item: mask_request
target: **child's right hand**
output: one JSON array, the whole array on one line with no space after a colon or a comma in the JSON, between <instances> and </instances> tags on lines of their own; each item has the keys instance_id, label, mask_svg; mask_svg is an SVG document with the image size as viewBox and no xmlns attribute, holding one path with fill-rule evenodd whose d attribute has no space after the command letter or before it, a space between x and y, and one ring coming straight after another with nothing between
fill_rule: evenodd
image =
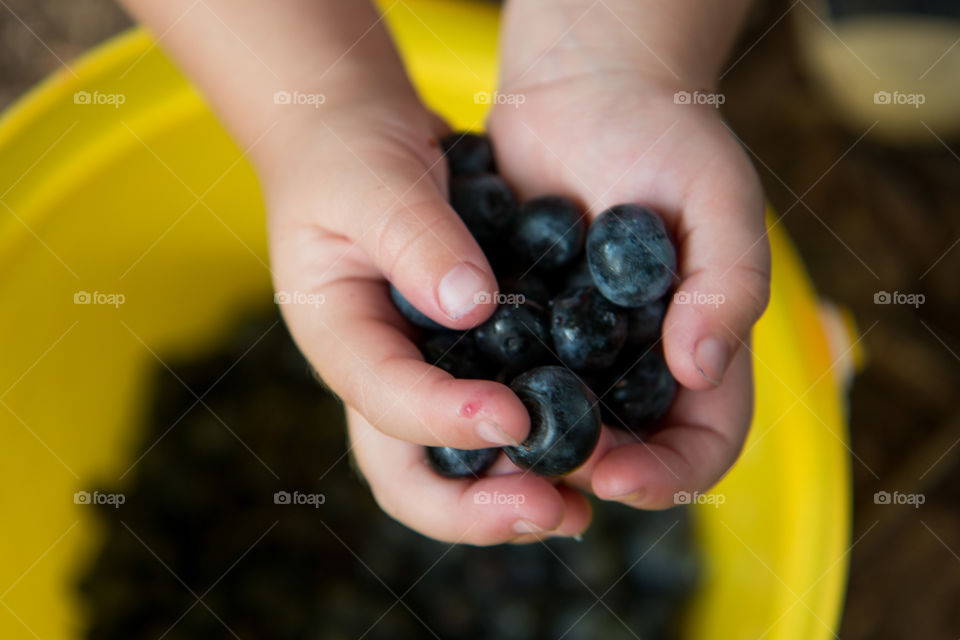
<instances>
[{"instance_id":1,"label":"child's right hand","mask_svg":"<svg viewBox=\"0 0 960 640\"><path fill-rule=\"evenodd\" d=\"M402 97L378 107L324 105L323 120L305 119L274 171L265 171L273 274L283 313L297 343L323 379L347 403L351 450L378 503L391 516L426 535L449 541L484 545L508 541L538 530L573 536L585 530L591 514L585 498L576 491L531 474L509 473L480 479L449 480L436 475L426 464L423 445L480 448L524 440L530 421L521 401L504 385L491 381L461 380L425 363L411 338L409 325L391 305L387 279L430 318L453 329L467 329L485 320L495 309L488 294L496 290L496 281L480 248L447 202L447 169L436 141L446 128L417 102ZM473 498L481 492L523 495L522 504L486 504Z\"/></svg>"}]
</instances>

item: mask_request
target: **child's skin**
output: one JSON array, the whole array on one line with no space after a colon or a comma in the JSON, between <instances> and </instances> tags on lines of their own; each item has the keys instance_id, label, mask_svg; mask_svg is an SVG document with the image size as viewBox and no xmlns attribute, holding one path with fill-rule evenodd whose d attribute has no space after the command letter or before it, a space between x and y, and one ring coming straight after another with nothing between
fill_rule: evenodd
<instances>
[{"instance_id":1,"label":"child's skin","mask_svg":"<svg viewBox=\"0 0 960 640\"><path fill-rule=\"evenodd\" d=\"M671 507L675 491L708 490L737 459L749 425L753 403L749 333L768 300L770 257L764 230L763 195L753 167L712 106L675 105L675 91L711 90L749 1L655 0L510 0L502 19L500 92L525 95L523 107L495 106L488 122L501 171L523 198L555 192L575 197L594 215L609 205L638 201L664 214L678 242L680 291L725 295L722 305L671 305L664 326L664 348L671 371L683 386L663 430L646 443L606 426L597 450L585 466L558 484L499 462L491 476L480 480L443 480L425 465L422 444L475 448L524 440L530 425L524 407L506 386L490 381L458 380L424 363L403 321L388 301L385 277L428 316L453 329L472 328L493 313L493 304L474 304L475 294L497 288L483 254L446 201L447 173L435 140L447 127L419 103L376 10L365 0L123 0L130 10L161 38L160 44L197 84L257 168L267 199L274 285L280 291L324 294L322 306L285 304L282 311L299 346L326 381L347 403L352 450L381 508L401 522L433 538L481 545L581 534L590 523L590 507L578 489L640 508ZM275 91L325 94L322 108L273 104ZM522 504L474 504L477 491L523 494Z\"/></svg>"}]
</instances>

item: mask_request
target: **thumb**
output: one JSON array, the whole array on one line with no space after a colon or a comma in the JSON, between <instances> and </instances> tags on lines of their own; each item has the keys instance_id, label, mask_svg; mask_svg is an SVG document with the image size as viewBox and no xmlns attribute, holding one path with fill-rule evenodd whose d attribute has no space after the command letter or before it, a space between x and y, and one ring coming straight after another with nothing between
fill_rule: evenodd
<instances>
[{"instance_id":1,"label":"thumb","mask_svg":"<svg viewBox=\"0 0 960 640\"><path fill-rule=\"evenodd\" d=\"M379 153L374 160L361 163L359 182L349 186L351 201L337 217L341 232L359 245L373 263L410 303L433 320L449 328L466 329L480 323L494 311L493 296L497 283L487 259L463 222L446 199L446 169L438 147L426 145L421 156L431 161L427 164L405 152ZM335 185L341 191L345 184Z\"/></svg>"},{"instance_id":2,"label":"thumb","mask_svg":"<svg viewBox=\"0 0 960 640\"><path fill-rule=\"evenodd\" d=\"M726 180L710 180L710 184L692 191L684 205L678 236L683 239L678 253L685 258L681 268L681 282L671 301L664 323L664 350L669 367L679 382L690 389L703 390L720 385L736 351L748 341L751 329L765 309L769 299L770 275L770 252L765 228L763 196L757 184L729 176Z\"/></svg>"}]
</instances>

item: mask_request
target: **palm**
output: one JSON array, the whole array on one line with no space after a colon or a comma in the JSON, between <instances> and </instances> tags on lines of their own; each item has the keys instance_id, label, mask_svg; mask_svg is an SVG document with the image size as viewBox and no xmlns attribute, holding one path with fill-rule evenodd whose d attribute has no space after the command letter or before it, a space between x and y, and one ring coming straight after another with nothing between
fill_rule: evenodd
<instances>
[{"instance_id":1,"label":"palm","mask_svg":"<svg viewBox=\"0 0 960 640\"><path fill-rule=\"evenodd\" d=\"M711 264L700 249L704 243L725 241L714 232L717 217L725 208L742 217L762 215L762 195L755 173L731 134L711 108L674 103L672 90L630 87L621 74L598 74L559 81L522 91L525 100L519 108L501 104L491 116L491 131L498 148L500 169L525 197L559 192L578 199L592 217L613 204L635 202L649 205L663 215L679 243L679 279L686 290L712 291L711 283L726 277L719 264ZM731 464L749 426L752 404L752 385L749 353L740 347L719 389L707 384L689 361L687 342L694 324L689 309L672 304L665 323L663 345L673 373L683 385L661 432L643 444L625 430L606 427L598 450L584 467L568 479L571 484L614 498L642 485L644 494L630 501L647 506L662 507L672 503L674 490L710 484L716 478L700 478L697 466L712 455L709 468ZM702 203L716 203L715 209Z\"/></svg>"}]
</instances>

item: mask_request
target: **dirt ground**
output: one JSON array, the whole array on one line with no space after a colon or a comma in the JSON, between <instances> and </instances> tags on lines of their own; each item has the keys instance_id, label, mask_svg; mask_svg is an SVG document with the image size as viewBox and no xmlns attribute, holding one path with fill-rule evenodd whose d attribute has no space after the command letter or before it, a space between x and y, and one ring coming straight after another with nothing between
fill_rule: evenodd
<instances>
[{"instance_id":1,"label":"dirt ground","mask_svg":"<svg viewBox=\"0 0 960 640\"><path fill-rule=\"evenodd\" d=\"M850 398L855 500L852 570L845 616L839 637L850 640L888 638L957 638L960 633L960 518L960 447L955 440L960 436L960 324L960 290L955 281L960 269L960 194L960 140L937 142L913 149L886 147L867 138L854 144L861 132L845 130L835 121L824 97L798 64L792 19L778 20L788 9L786 1L762 3L741 38L740 51L753 47L724 80L725 116L759 160L758 168L771 202L779 211L789 211L782 221L799 247L820 293L852 310L861 332L873 327L863 340L868 356L867 367L859 374ZM59 65L131 24L111 0L1 0L0 5L0 107L7 104ZM872 297L877 290L923 292L927 302L918 309L901 305L876 306ZM927 501L918 509L874 505L874 492L881 490L923 494ZM803 194L815 183L797 207L795 194Z\"/></svg>"}]
</instances>

